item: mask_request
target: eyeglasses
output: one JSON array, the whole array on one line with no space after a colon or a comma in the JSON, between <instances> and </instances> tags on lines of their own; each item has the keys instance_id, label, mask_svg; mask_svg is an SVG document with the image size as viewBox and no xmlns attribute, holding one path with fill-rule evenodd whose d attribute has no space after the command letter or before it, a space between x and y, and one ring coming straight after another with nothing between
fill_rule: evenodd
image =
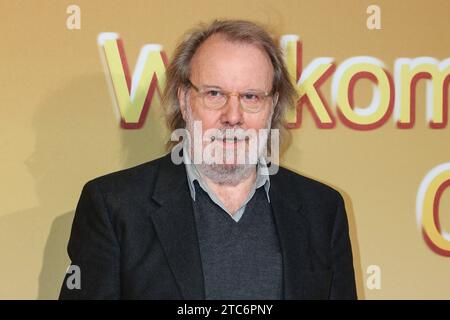
<instances>
[{"instance_id":1,"label":"eyeglasses","mask_svg":"<svg viewBox=\"0 0 450 320\"><path fill-rule=\"evenodd\" d=\"M210 109L217 110L225 106L231 96L237 96L239 100L241 108L245 111L251 113L255 113L260 112L263 108L267 106L269 101L272 100L273 105L277 104L278 93L275 94L262 91L251 91L240 93L232 93L213 87L197 87L188 79L188 84L195 90L202 99L205 107ZM271 96L273 99L269 99Z\"/></svg>"}]
</instances>

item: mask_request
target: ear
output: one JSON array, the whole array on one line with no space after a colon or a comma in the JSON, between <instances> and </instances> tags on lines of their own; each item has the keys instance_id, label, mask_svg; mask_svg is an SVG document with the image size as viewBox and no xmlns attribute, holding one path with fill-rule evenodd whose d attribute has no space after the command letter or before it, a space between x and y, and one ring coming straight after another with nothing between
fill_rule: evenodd
<instances>
[{"instance_id":1,"label":"ear","mask_svg":"<svg viewBox=\"0 0 450 320\"><path fill-rule=\"evenodd\" d=\"M274 115L278 113L277 106L279 99L279 93L277 92L273 95L272 100L273 104L272 105L271 114L270 112L271 121L273 121L273 119Z\"/></svg>"},{"instance_id":2,"label":"ear","mask_svg":"<svg viewBox=\"0 0 450 320\"><path fill-rule=\"evenodd\" d=\"M274 109L278 106L277 105L279 98L279 94L277 91L273 96L273 107Z\"/></svg>"},{"instance_id":3,"label":"ear","mask_svg":"<svg viewBox=\"0 0 450 320\"><path fill-rule=\"evenodd\" d=\"M185 88L179 87L177 91L177 95L178 101L180 108L181 113L184 120L186 121L186 104L185 106L186 99L186 95L187 93Z\"/></svg>"}]
</instances>

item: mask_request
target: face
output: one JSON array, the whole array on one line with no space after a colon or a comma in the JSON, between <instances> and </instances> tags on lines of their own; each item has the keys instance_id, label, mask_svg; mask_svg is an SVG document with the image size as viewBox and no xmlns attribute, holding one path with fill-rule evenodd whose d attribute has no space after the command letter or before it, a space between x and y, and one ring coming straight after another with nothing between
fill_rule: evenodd
<instances>
[{"instance_id":1,"label":"face","mask_svg":"<svg viewBox=\"0 0 450 320\"><path fill-rule=\"evenodd\" d=\"M197 88L213 87L225 92L239 93L254 92L272 92L273 68L270 59L266 53L255 45L228 41L223 35L213 35L204 42L198 49L191 62L191 75L190 80ZM226 134L232 133L234 129L252 129L257 133L261 129L267 129L270 125L273 106L270 100L258 113L247 112L242 109L237 95L231 95L225 105L221 108L216 110L206 108L200 95L197 91L192 88L187 91L179 90L179 101L183 117L187 124L187 129L192 133L193 121L201 121L201 127L203 134L211 129L218 129L225 133L225 129L229 129ZM238 157L234 157L233 161L218 165L201 167L201 169L220 173L230 179L235 175L234 179L241 179L245 173L250 172L251 166L243 166L236 162ZM239 149L248 148L249 139L235 139L231 138L212 141L208 139L201 144L204 150L213 144L220 144L226 154L231 151L236 155Z\"/></svg>"}]
</instances>

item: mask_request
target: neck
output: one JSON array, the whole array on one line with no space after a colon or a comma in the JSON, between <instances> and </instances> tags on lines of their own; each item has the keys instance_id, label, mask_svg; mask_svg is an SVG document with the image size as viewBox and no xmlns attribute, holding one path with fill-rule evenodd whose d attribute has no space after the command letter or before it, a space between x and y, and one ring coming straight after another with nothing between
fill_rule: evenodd
<instances>
[{"instance_id":1,"label":"neck","mask_svg":"<svg viewBox=\"0 0 450 320\"><path fill-rule=\"evenodd\" d=\"M251 173L236 185L223 184L217 183L205 176L200 173L202 175L202 179L206 182L208 186L216 195L230 212L233 214L240 208L249 194L256 181L256 167Z\"/></svg>"}]
</instances>

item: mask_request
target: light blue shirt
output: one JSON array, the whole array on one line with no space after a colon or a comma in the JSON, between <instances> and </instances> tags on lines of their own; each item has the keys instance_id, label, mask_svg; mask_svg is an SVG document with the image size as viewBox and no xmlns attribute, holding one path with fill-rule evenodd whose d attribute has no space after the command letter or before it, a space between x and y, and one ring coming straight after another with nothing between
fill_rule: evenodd
<instances>
[{"instance_id":1,"label":"light blue shirt","mask_svg":"<svg viewBox=\"0 0 450 320\"><path fill-rule=\"evenodd\" d=\"M269 194L270 182L265 159L262 157L258 159L256 180L250 191L248 196L240 208L233 214L229 212L221 201L209 187L205 181L202 178L195 165L190 160L186 144L183 147L183 160L185 164L190 192L193 201L195 201L195 190L194 181L197 180L201 188L206 192L213 202L223 209L226 212L238 223L245 210L247 204L252 198L257 188L264 186L268 202L270 202Z\"/></svg>"}]
</instances>

